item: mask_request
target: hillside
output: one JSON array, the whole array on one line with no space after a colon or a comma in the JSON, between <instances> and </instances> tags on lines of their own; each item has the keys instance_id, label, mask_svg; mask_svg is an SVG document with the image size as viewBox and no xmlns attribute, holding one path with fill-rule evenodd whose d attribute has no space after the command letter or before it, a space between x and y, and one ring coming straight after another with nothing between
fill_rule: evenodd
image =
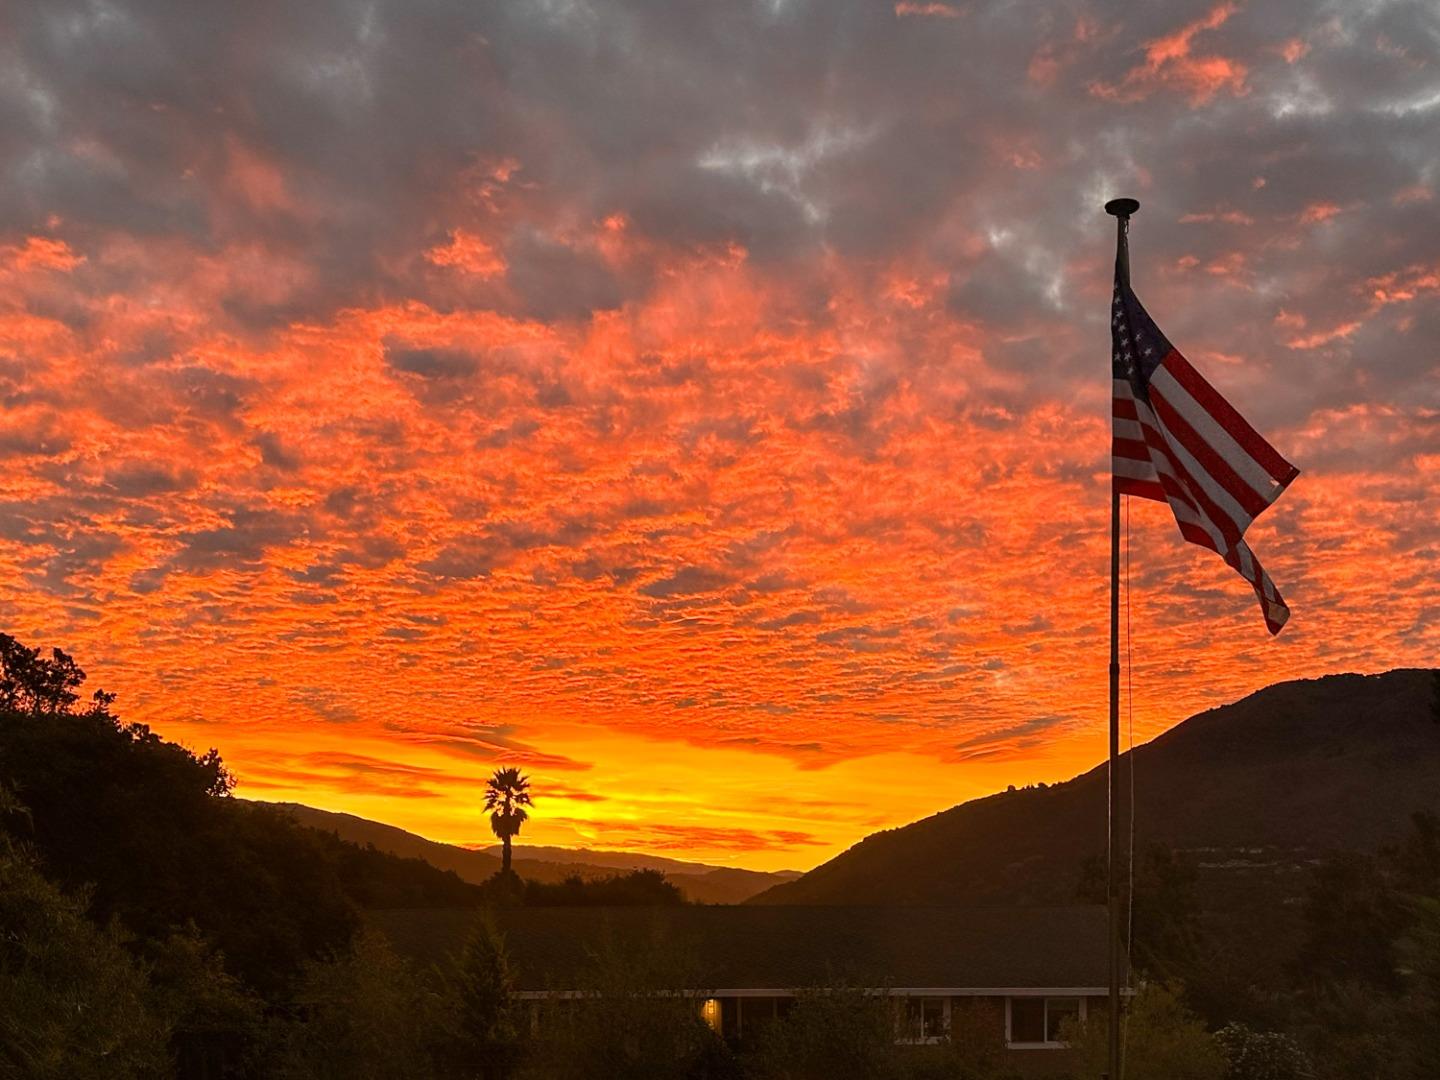
<instances>
[{"instance_id":1,"label":"hillside","mask_svg":"<svg viewBox=\"0 0 1440 1080\"><path fill-rule=\"evenodd\" d=\"M553 883L575 875L588 880L637 869L659 870L683 890L688 900L701 903L739 903L774 885L797 878L796 872L771 873L704 864L634 853L536 846L515 846L512 867L525 880ZM274 804L300 823L357 844L371 844L380 851L423 860L440 869L452 871L464 881L481 884L500 870L500 858L488 852L430 840L399 828L352 815L327 811L292 803Z\"/></svg>"},{"instance_id":2,"label":"hillside","mask_svg":"<svg viewBox=\"0 0 1440 1080\"><path fill-rule=\"evenodd\" d=\"M1440 811L1440 726L1431 721L1431 671L1398 670L1375 676L1343 675L1277 684L1235 703L1194 716L1133 752L1137 846L1162 840L1198 861L1206 910L1258 905L1264 897L1282 903L1298 894L1304 866L1333 849L1370 850L1402 833L1413 810ZM1068 782L979 798L910 825L875 834L795 881L774 887L749 902L773 904L890 904L1061 903L1073 900L1082 860L1105 850L1106 767L1102 765Z\"/></svg>"},{"instance_id":3,"label":"hillside","mask_svg":"<svg viewBox=\"0 0 1440 1080\"><path fill-rule=\"evenodd\" d=\"M515 858L531 861L562 863L576 863L613 870L657 870L669 876L686 875L707 875L716 870L730 870L737 869L637 852L516 844L513 849ZM800 871L775 871L774 875L790 881L802 875ZM496 843L482 850L497 856L502 847ZM740 873L766 873L740 869Z\"/></svg>"},{"instance_id":4,"label":"hillside","mask_svg":"<svg viewBox=\"0 0 1440 1080\"><path fill-rule=\"evenodd\" d=\"M226 970L262 993L281 993L309 962L332 955L351 941L363 909L378 907L476 907L484 901L484 891L424 862L352 845L303 827L269 807L231 798L229 775L216 751L200 755L162 739L142 725L127 725L101 709L67 713L62 702L48 709L18 708L0 693L0 808L0 848L23 851L38 873L69 895L83 898L82 910L96 922L157 948L180 928L187 928L223 955ZM6 677L17 683L14 640L0 634L0 652L11 650ZM9 930L0 912L0 939Z\"/></svg>"}]
</instances>

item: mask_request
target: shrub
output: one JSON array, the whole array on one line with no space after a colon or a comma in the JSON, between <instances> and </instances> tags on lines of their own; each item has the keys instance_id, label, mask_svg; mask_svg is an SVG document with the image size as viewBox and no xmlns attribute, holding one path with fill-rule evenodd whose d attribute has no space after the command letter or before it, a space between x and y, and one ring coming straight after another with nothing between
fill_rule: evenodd
<instances>
[{"instance_id":1,"label":"shrub","mask_svg":"<svg viewBox=\"0 0 1440 1080\"><path fill-rule=\"evenodd\" d=\"M838 985L799 992L786 1016L764 1029L757 1039L749 1060L752 1071L765 1080L828 1080L837 1076L857 1080L888 1080L899 1075L901 1053L897 1051L894 1002L888 995L872 993L857 987Z\"/></svg>"},{"instance_id":2,"label":"shrub","mask_svg":"<svg viewBox=\"0 0 1440 1080\"><path fill-rule=\"evenodd\" d=\"M85 903L65 895L38 872L32 861L0 837L0 1018L0 1075L39 1080L139 1080L168 1074L168 1025L148 1004L149 988L143 973L114 933L99 930L84 915Z\"/></svg>"},{"instance_id":3,"label":"shrub","mask_svg":"<svg viewBox=\"0 0 1440 1080\"><path fill-rule=\"evenodd\" d=\"M1243 1024L1231 1023L1216 1033L1215 1038L1227 1061L1226 1080L1312 1080L1315 1074L1308 1058L1295 1040L1282 1033L1256 1031Z\"/></svg>"},{"instance_id":4,"label":"shrub","mask_svg":"<svg viewBox=\"0 0 1440 1080\"><path fill-rule=\"evenodd\" d=\"M349 951L328 962L309 962L296 1001L297 1015L280 1026L277 1060L271 1074L282 1080L428 1080L435 1075L431 1041L436 1030L437 1000L409 965L396 956L378 935L361 931Z\"/></svg>"},{"instance_id":5,"label":"shrub","mask_svg":"<svg viewBox=\"0 0 1440 1080\"><path fill-rule=\"evenodd\" d=\"M1178 987L1150 982L1142 985L1126 1009L1124 1076L1129 1080L1224 1080L1227 1060L1200 1020L1183 1005ZM1062 1032L1063 1038L1075 1047L1078 1066L1077 1075L1084 1080L1096 1080L1108 1071L1108 1037L1106 1024L1093 1019L1082 1027L1068 1026Z\"/></svg>"}]
</instances>

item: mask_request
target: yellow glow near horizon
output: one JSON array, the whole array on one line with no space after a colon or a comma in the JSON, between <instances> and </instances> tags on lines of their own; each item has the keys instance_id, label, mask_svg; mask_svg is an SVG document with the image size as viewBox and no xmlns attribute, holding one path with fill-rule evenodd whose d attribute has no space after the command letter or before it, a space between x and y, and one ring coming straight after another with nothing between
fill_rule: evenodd
<instances>
[{"instance_id":1,"label":"yellow glow near horizon","mask_svg":"<svg viewBox=\"0 0 1440 1080\"><path fill-rule=\"evenodd\" d=\"M595 762L578 789L573 774L528 768L536 803L516 843L644 852L680 859L769 870L811 868L874 831L901 825L1013 783L1059 779L1059 763L1033 759L1023 771L1011 764L948 765L922 755L895 752L842 761L821 769L805 768L786 758L736 749L707 749L681 742L652 740L601 729L560 729L555 737L574 754ZM392 824L434 840L474 848L496 843L481 804L490 766L422 746L399 746L381 736L326 729L310 732L302 750L283 751L284 733L243 726L227 733L225 759L238 779L236 796L274 802L296 802ZM208 726L170 725L166 732L194 749L205 749ZM876 791L885 792L883 804L869 802Z\"/></svg>"}]
</instances>

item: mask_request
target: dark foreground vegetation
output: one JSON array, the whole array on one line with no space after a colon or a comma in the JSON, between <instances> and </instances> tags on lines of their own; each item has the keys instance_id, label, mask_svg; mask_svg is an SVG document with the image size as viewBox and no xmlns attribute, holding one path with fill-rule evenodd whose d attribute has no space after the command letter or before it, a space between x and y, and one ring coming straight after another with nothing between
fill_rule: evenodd
<instances>
[{"instance_id":1,"label":"dark foreground vegetation","mask_svg":"<svg viewBox=\"0 0 1440 1080\"><path fill-rule=\"evenodd\" d=\"M422 1031L453 1005L454 987L424 982L364 931L365 909L483 907L495 903L682 903L681 893L655 872L546 885L510 879L476 886L418 859L398 857L298 825L285 813L230 798L233 781L216 750L197 755L113 714L113 696L100 691L81 701L84 671L60 649L46 655L0 634L0 1077L124 1080L128 1077L343 1077L478 1074L462 1069L391 1067L393 1046L413 1044L387 1035L386 1021ZM426 1009L383 1014L412 976ZM365 1061L353 1069L343 1065L349 1055Z\"/></svg>"},{"instance_id":2,"label":"dark foreground vegetation","mask_svg":"<svg viewBox=\"0 0 1440 1080\"><path fill-rule=\"evenodd\" d=\"M510 877L479 887L423 863L348 844L266 809L229 798L232 781L216 751L197 755L115 717L108 694L81 701L82 672L65 653L39 654L0 634L0 1076L61 1080L180 1078L575 1080L740 1080L1000 1080L1011 1075L995 1017L959 1009L945 1042L896 1047L897 1002L837 983L803 992L782 1018L732 1046L706 1026L683 944L655 938L625 942L592 957L584 999L537 1004L515 997L503 941L485 918L490 904L678 903L681 895L658 873L539 886ZM1191 864L1160 846L1140 861L1134 897L1135 959L1145 985L1130 1010L1126 1039L1132 1080L1418 1080L1440 1074L1440 820L1419 813L1404 841L1369 854L1338 854L1313 866L1283 981L1252 979L1244 960L1205 936ZM366 924L366 908L474 907L475 932L451 965L422 969L402 959ZM1091 1080L1103 1069L1102 1031L1071 1031L1070 1074ZM1083 895L1095 876L1077 868Z\"/></svg>"}]
</instances>

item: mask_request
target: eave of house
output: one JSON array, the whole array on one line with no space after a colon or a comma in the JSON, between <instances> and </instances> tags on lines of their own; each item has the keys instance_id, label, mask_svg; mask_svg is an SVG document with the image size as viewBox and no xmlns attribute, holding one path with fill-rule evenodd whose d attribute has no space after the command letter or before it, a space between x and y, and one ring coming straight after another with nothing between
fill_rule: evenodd
<instances>
[{"instance_id":1,"label":"eave of house","mask_svg":"<svg viewBox=\"0 0 1440 1080\"><path fill-rule=\"evenodd\" d=\"M864 988L864 993L897 997L1099 997L1108 995L1108 987L898 987ZM666 996L721 998L769 997L791 997L810 992L804 988L745 988L675 990L664 992ZM513 992L515 997L522 1000L576 999L594 995L591 991L567 990L521 990ZM1133 995L1133 990L1123 989L1122 995Z\"/></svg>"}]
</instances>

